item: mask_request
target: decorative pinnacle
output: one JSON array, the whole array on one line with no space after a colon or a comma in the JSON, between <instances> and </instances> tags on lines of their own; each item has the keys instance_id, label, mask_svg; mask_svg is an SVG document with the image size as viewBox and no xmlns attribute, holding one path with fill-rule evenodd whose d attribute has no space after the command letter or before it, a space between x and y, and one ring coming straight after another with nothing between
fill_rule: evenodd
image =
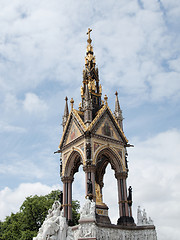
<instances>
[{"instance_id":1,"label":"decorative pinnacle","mask_svg":"<svg viewBox=\"0 0 180 240\"><path fill-rule=\"evenodd\" d=\"M68 101L68 97L66 95L65 99L66 103Z\"/></svg>"},{"instance_id":2,"label":"decorative pinnacle","mask_svg":"<svg viewBox=\"0 0 180 240\"><path fill-rule=\"evenodd\" d=\"M105 103L107 106L107 102L108 98L107 95L104 96Z\"/></svg>"},{"instance_id":3,"label":"decorative pinnacle","mask_svg":"<svg viewBox=\"0 0 180 240\"><path fill-rule=\"evenodd\" d=\"M118 96L118 92L116 90L115 95Z\"/></svg>"},{"instance_id":4,"label":"decorative pinnacle","mask_svg":"<svg viewBox=\"0 0 180 240\"><path fill-rule=\"evenodd\" d=\"M90 32L93 30L89 28L88 29L88 33L87 31L88 39L87 41L90 45L92 41L90 37Z\"/></svg>"},{"instance_id":5,"label":"decorative pinnacle","mask_svg":"<svg viewBox=\"0 0 180 240\"><path fill-rule=\"evenodd\" d=\"M71 105L71 109L73 109L73 107L74 101L72 97L70 101Z\"/></svg>"}]
</instances>

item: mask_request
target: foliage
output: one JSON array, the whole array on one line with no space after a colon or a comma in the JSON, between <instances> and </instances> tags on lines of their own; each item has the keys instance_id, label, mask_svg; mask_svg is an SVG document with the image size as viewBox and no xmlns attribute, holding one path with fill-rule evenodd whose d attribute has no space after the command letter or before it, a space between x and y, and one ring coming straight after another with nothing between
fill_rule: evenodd
<instances>
[{"instance_id":1,"label":"foliage","mask_svg":"<svg viewBox=\"0 0 180 240\"><path fill-rule=\"evenodd\" d=\"M27 197L20 208L20 211L15 214L11 212L11 216L6 217L5 221L3 222L0 221L0 240L32 240L33 237L36 236L39 228L42 224L46 216L48 211L51 207L55 200L58 200L60 192L59 190L55 190L57 191L53 191L49 194L44 196L36 196L38 195ZM80 205L78 201L73 201L72 207L73 221L73 225L78 224L79 215L78 211L80 207Z\"/></svg>"},{"instance_id":2,"label":"foliage","mask_svg":"<svg viewBox=\"0 0 180 240\"><path fill-rule=\"evenodd\" d=\"M75 200L77 201L72 201L72 225L77 225L78 223L78 221L80 217L80 212L79 214L78 209L80 209L80 205L79 201Z\"/></svg>"}]
</instances>

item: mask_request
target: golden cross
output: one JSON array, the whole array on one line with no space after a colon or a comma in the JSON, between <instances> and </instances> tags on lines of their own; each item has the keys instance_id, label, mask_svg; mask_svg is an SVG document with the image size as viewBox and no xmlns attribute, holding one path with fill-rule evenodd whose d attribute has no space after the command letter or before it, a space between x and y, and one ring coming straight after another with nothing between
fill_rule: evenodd
<instances>
[{"instance_id":1,"label":"golden cross","mask_svg":"<svg viewBox=\"0 0 180 240\"><path fill-rule=\"evenodd\" d=\"M93 30L89 28L88 27L88 31L87 34L90 40L90 32Z\"/></svg>"}]
</instances>

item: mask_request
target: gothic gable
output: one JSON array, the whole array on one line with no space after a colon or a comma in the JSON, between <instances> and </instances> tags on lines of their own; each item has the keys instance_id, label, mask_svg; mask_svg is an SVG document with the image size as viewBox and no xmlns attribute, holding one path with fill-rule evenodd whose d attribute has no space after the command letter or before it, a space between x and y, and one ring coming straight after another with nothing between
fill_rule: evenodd
<instances>
[{"instance_id":1,"label":"gothic gable","mask_svg":"<svg viewBox=\"0 0 180 240\"><path fill-rule=\"evenodd\" d=\"M117 131L114 125L108 115L107 113L101 120L100 126L96 126L98 127L95 133L99 135L103 135L103 136L112 138L116 140L122 140Z\"/></svg>"},{"instance_id":2,"label":"gothic gable","mask_svg":"<svg viewBox=\"0 0 180 240\"><path fill-rule=\"evenodd\" d=\"M73 122L72 120L71 125L68 130L68 134L65 141L65 145L71 142L81 136L82 134L77 125L74 120Z\"/></svg>"},{"instance_id":3,"label":"gothic gable","mask_svg":"<svg viewBox=\"0 0 180 240\"><path fill-rule=\"evenodd\" d=\"M82 121L78 114L77 114L76 110L73 109L70 114L63 133L59 147L60 149L64 146L72 142L76 139L80 137L84 132L85 130L85 126Z\"/></svg>"},{"instance_id":4,"label":"gothic gable","mask_svg":"<svg viewBox=\"0 0 180 240\"><path fill-rule=\"evenodd\" d=\"M126 143L128 142L123 132L120 127L111 111L108 106L104 106L100 113L95 120L92 126L91 125L91 130L94 134L110 138L114 140L122 141Z\"/></svg>"}]
</instances>

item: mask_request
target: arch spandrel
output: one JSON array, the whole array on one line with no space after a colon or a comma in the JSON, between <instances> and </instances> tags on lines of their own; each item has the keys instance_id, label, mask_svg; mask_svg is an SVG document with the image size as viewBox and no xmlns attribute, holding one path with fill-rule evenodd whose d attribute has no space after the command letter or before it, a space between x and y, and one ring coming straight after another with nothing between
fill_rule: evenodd
<instances>
[{"instance_id":1,"label":"arch spandrel","mask_svg":"<svg viewBox=\"0 0 180 240\"><path fill-rule=\"evenodd\" d=\"M84 166L85 162L85 157L83 152L80 148L74 147L73 147L72 151L70 151L68 155L65 164L64 162L64 167L62 177L66 176L69 177L69 176L73 177L76 172L77 172L80 165L83 164Z\"/></svg>"}]
</instances>

